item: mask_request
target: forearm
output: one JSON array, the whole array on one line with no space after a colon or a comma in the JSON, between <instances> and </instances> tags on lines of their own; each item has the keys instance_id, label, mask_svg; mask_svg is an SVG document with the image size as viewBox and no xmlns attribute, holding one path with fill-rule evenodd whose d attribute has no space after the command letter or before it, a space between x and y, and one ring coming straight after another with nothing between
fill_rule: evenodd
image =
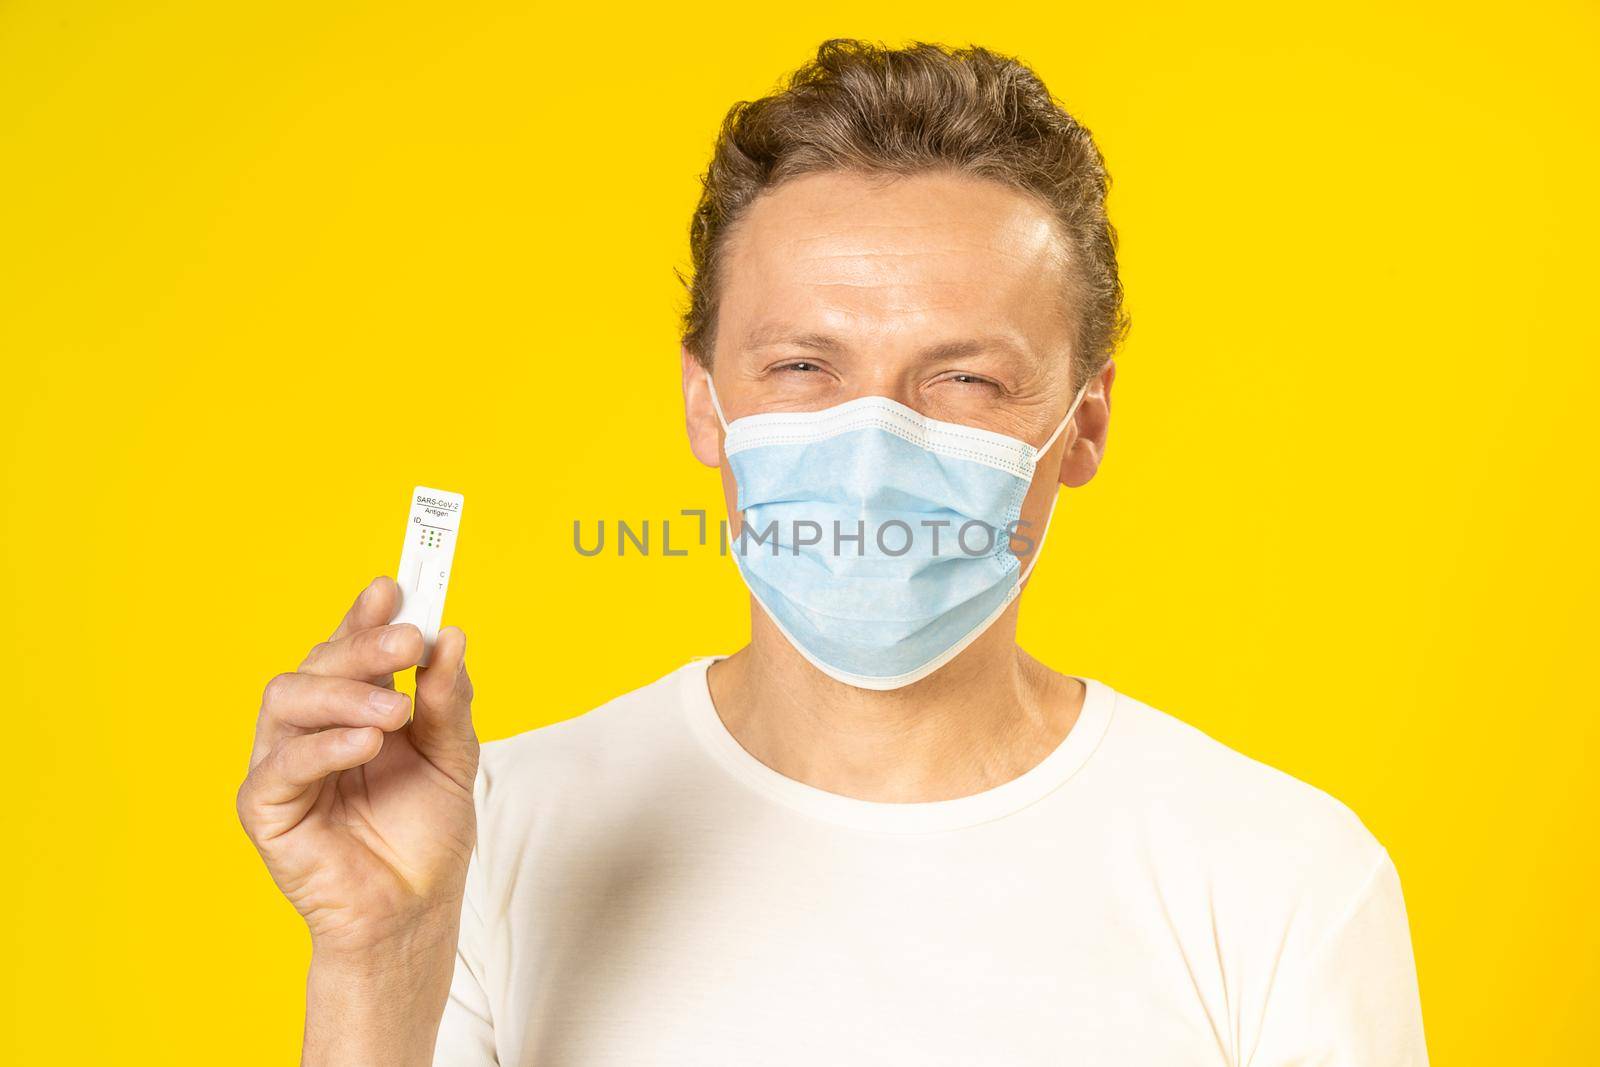
<instances>
[{"instance_id":1,"label":"forearm","mask_svg":"<svg viewBox=\"0 0 1600 1067\"><path fill-rule=\"evenodd\" d=\"M375 953L348 954L314 950L307 982L307 1006L302 1067L355 1067L359 1065L383 1064L398 1067L429 1067L453 973L458 921L429 925L406 944Z\"/></svg>"}]
</instances>

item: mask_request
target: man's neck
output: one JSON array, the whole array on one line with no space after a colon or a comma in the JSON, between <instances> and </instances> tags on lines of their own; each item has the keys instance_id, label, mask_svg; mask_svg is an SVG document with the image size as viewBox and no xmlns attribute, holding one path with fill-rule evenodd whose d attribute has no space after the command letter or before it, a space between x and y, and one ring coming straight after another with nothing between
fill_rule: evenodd
<instances>
[{"instance_id":1,"label":"man's neck","mask_svg":"<svg viewBox=\"0 0 1600 1067\"><path fill-rule=\"evenodd\" d=\"M1059 745L1077 719L1084 695L1082 683L1049 670L1015 645L1016 604L953 662L914 685L887 691L861 690L826 677L797 653L759 608L753 606L751 644L711 668L707 676L713 701L730 734L754 757L785 776L829 792L871 801L912 802L952 799L991 789L1028 771Z\"/></svg>"}]
</instances>

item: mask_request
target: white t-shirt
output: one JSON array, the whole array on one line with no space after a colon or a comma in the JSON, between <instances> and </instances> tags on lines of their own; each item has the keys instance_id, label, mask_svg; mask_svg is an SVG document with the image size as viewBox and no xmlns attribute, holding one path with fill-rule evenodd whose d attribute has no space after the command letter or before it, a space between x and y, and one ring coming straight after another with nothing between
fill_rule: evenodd
<instances>
[{"instance_id":1,"label":"white t-shirt","mask_svg":"<svg viewBox=\"0 0 1600 1067\"><path fill-rule=\"evenodd\" d=\"M477 789L479 844L470 866L456 971L437 1046L437 1065L575 1065L1072 1065L1397 1067L1426 1064L1416 978L1400 885L1389 855L1348 809L1322 792L1232 751L1193 728L1089 679L1081 715L1060 746L1023 776L969 798L914 804L868 802L825 792L780 775L743 750L715 713L700 659L580 717L485 746Z\"/></svg>"}]
</instances>

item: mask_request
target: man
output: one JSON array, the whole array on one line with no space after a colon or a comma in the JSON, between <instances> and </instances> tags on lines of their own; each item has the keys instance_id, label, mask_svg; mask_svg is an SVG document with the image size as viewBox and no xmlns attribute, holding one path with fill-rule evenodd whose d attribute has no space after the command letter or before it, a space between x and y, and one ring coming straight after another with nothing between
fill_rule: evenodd
<instances>
[{"instance_id":1,"label":"man","mask_svg":"<svg viewBox=\"0 0 1600 1067\"><path fill-rule=\"evenodd\" d=\"M1016 647L1018 598L1060 489L1091 480L1107 440L1114 348L1125 327L1103 163L1091 139L1023 65L980 49L883 48L829 41L782 93L734 108L720 136L691 233L695 269L681 355L688 433L695 457L722 471L740 568L752 591L751 642L732 656L692 663L583 717L477 749L461 630L443 630L410 709L391 681L422 653L416 628L391 625L398 593L388 578L371 583L327 642L267 686L240 815L275 879L312 929L304 1061L315 1064L1242 1064L1413 1065L1427 1062L1406 919L1395 866L1355 816L1334 800L1092 680L1057 673ZM1060 521L1053 551L1088 556Z\"/></svg>"}]
</instances>

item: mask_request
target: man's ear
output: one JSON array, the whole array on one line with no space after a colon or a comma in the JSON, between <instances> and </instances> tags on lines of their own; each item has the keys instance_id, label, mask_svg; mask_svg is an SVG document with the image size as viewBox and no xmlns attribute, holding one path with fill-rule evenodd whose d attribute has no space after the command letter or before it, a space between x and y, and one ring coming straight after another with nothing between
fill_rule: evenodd
<instances>
[{"instance_id":1,"label":"man's ear","mask_svg":"<svg viewBox=\"0 0 1600 1067\"><path fill-rule=\"evenodd\" d=\"M717 468L721 466L722 450L722 430L711 401L708 385L709 372L686 347L681 347L682 377L686 424L691 450L696 458L707 467Z\"/></svg>"},{"instance_id":2,"label":"man's ear","mask_svg":"<svg viewBox=\"0 0 1600 1067\"><path fill-rule=\"evenodd\" d=\"M1111 390L1116 374L1115 361L1109 361L1090 383L1074 417L1075 431L1062 458L1059 481L1069 487L1078 487L1088 483L1094 476L1102 461L1109 428Z\"/></svg>"}]
</instances>

